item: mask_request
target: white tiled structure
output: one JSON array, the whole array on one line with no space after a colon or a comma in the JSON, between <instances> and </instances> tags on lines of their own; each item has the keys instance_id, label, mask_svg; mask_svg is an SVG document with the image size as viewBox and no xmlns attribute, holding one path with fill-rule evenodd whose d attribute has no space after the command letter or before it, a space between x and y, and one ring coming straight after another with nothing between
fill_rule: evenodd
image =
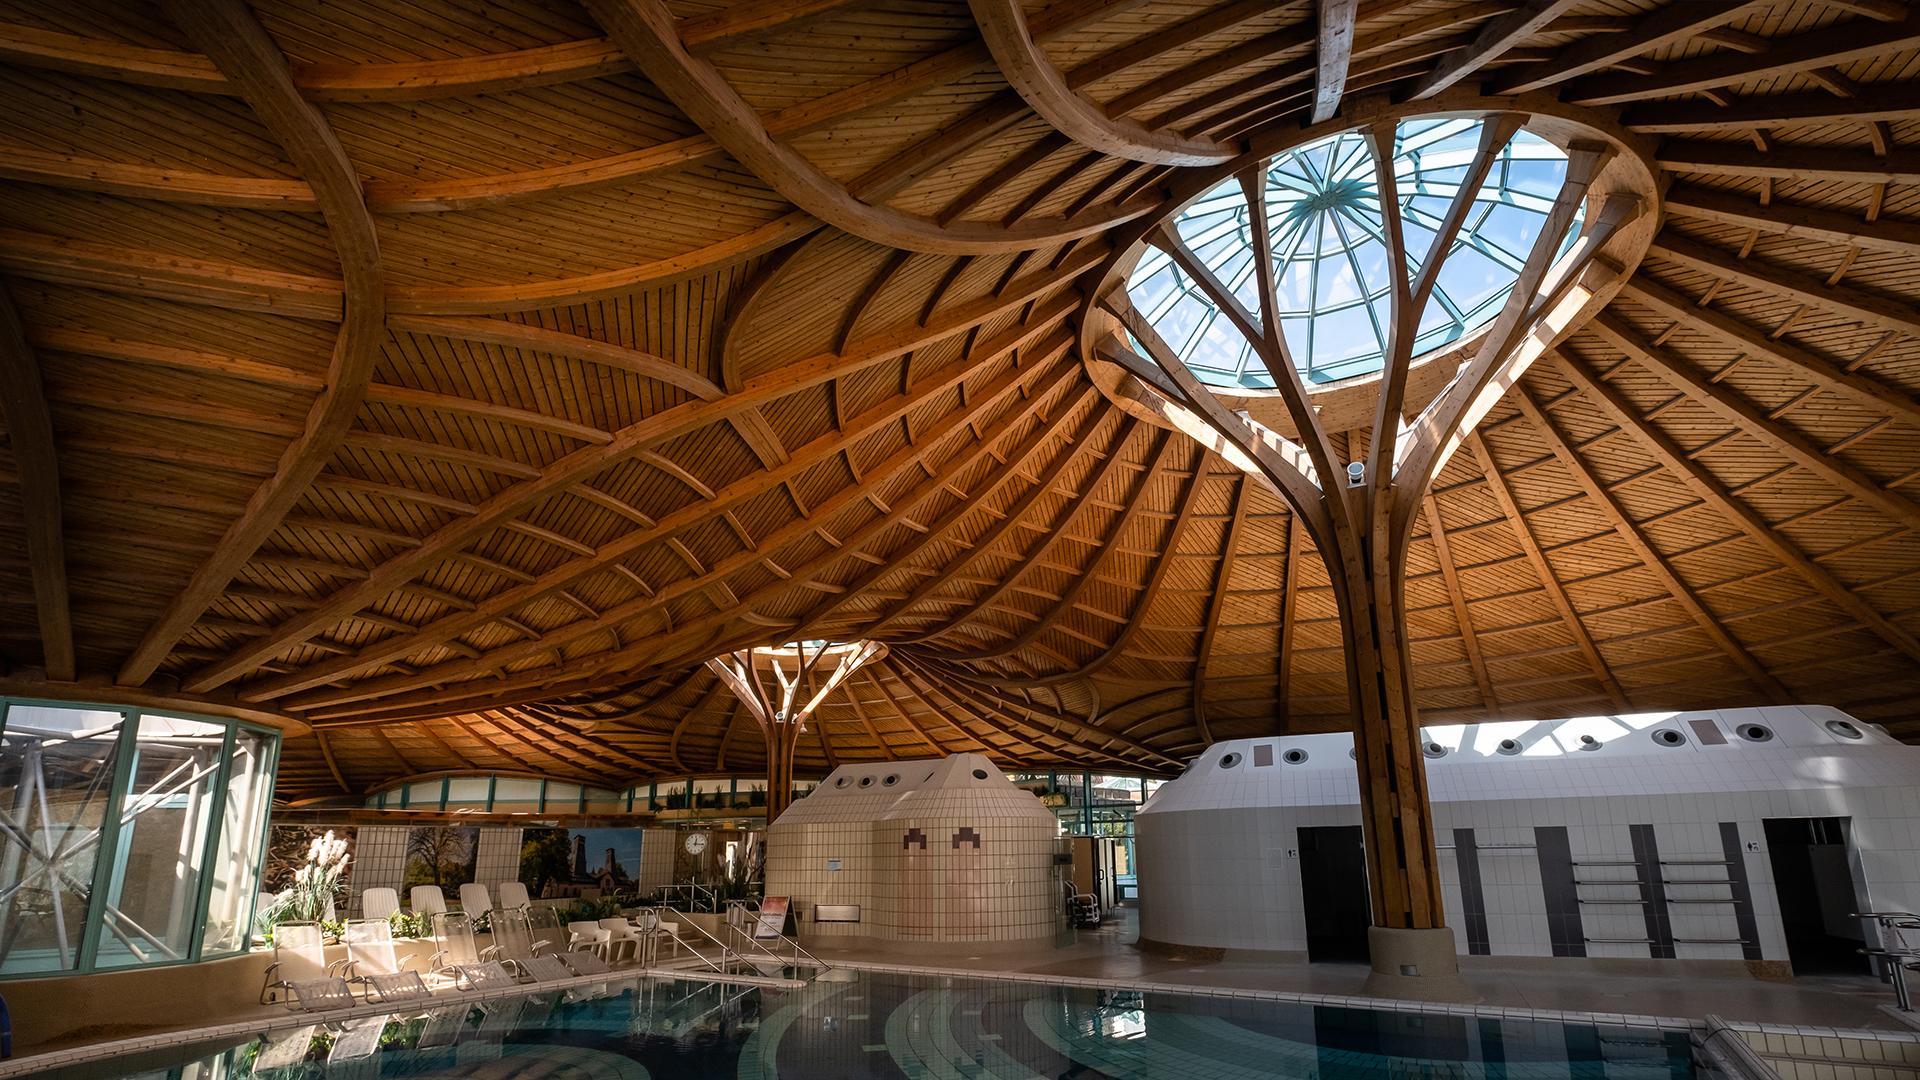
<instances>
[{"instance_id":1,"label":"white tiled structure","mask_svg":"<svg viewBox=\"0 0 1920 1080\"><path fill-rule=\"evenodd\" d=\"M1429 778L1447 918L1463 954L1740 961L1758 973L1788 958L1762 821L1771 818L1850 818L1856 910L1913 910L1920 901L1920 752L1829 706L1775 707L1426 728ZM1307 948L1297 829L1313 826L1354 826L1361 823L1350 733L1218 742L1143 805L1135 820L1142 939L1192 947L1301 953Z\"/></svg>"},{"instance_id":2,"label":"white tiled structure","mask_svg":"<svg viewBox=\"0 0 1920 1080\"><path fill-rule=\"evenodd\" d=\"M1054 939L1062 903L1053 863L1059 824L1034 796L1012 785L987 757L959 753L944 759L843 765L769 827L766 893L792 897L799 905L806 935L932 942L1012 942Z\"/></svg>"}]
</instances>

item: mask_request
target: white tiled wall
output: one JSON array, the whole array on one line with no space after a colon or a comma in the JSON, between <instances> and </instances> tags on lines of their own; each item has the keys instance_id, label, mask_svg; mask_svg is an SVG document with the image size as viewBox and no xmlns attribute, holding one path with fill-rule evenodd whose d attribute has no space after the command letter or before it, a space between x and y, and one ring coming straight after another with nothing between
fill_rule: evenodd
<instances>
[{"instance_id":1,"label":"white tiled wall","mask_svg":"<svg viewBox=\"0 0 1920 1080\"><path fill-rule=\"evenodd\" d=\"M400 892L405 868L405 849L409 830L404 827L384 827L360 826L357 831L352 872L350 879L351 898L348 910L357 916L361 911L361 894L366 888L387 887Z\"/></svg>"},{"instance_id":2,"label":"white tiled wall","mask_svg":"<svg viewBox=\"0 0 1920 1080\"><path fill-rule=\"evenodd\" d=\"M1012 941L1053 938L1061 902L1053 869L1057 819L1030 794L1013 786L988 758L962 753L945 759L842 766L768 828L767 893L793 897L801 906L807 936L857 936L912 941ZM860 904L859 923L814 923L812 911L819 904Z\"/></svg>"},{"instance_id":3,"label":"white tiled wall","mask_svg":"<svg viewBox=\"0 0 1920 1080\"><path fill-rule=\"evenodd\" d=\"M1552 951L1534 829L1564 825L1575 863L1632 860L1631 824L1652 824L1661 859L1670 864L1725 861L1719 822L1738 824L1742 850L1764 960L1785 960L1786 947L1761 820L1766 818L1851 817L1861 901L1883 910L1912 910L1920 900L1920 752L1860 723L1858 740L1830 732L1827 722L1851 719L1830 707L1783 707L1426 729L1448 752L1427 762L1437 838L1449 846L1454 828L1473 828L1492 955L1551 956ZM1347 733L1216 743L1181 778L1162 787L1135 816L1143 938L1193 946L1272 950L1305 949L1300 861L1284 857L1303 826L1359 825L1358 786ZM1672 905L1668 908L1675 939L1738 939L1731 905ZM1581 905L1584 934L1591 938L1646 938L1646 923L1639 905ZM1440 860L1447 920L1463 953L1468 949L1456 856L1442 846ZM1675 943L1677 959L1742 960L1739 945ZM1662 876L1726 880L1727 867L1668 865ZM1649 957L1646 944L1592 944L1588 956ZM1635 880L1634 867L1585 867L1576 877ZM1667 885L1666 897L1726 896L1728 889ZM1639 898L1636 888L1582 887L1585 898ZM1709 720L1727 741L1704 745L1689 721ZM1738 737L1741 726L1764 724L1774 736L1760 743ZM1651 733L1666 727L1688 736L1680 746L1657 744ZM1255 767L1252 748L1273 745L1273 767ZM1499 753L1499 741L1511 738L1522 744L1518 754ZM1600 748L1581 751L1580 734L1594 734ZM1306 751L1305 762L1286 764L1287 750Z\"/></svg>"}]
</instances>

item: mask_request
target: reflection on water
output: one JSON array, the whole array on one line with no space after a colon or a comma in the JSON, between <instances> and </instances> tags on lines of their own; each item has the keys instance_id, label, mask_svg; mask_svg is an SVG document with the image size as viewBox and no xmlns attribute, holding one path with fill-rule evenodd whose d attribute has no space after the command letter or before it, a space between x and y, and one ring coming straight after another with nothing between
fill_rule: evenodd
<instances>
[{"instance_id":1,"label":"reflection on water","mask_svg":"<svg viewBox=\"0 0 1920 1080\"><path fill-rule=\"evenodd\" d=\"M195 1047L49 1072L60 1080L241 1080L375 1080L382 1077L457 1078L461 1080L866 1080L1210 1080L1217 1077L1337 1080L1690 1080L1691 1050L1687 1034L1494 1018L1428 1015L1304 1004L1064 987L988 980L843 973L795 990L645 979L480 1001L443 1000L427 1011L289 1028L231 1046Z\"/></svg>"}]
</instances>

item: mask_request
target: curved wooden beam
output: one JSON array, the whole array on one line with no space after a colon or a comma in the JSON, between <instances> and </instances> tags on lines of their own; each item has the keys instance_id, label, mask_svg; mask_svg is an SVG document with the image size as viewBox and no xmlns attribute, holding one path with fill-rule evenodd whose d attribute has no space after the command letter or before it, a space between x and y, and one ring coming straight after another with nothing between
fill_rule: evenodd
<instances>
[{"instance_id":1,"label":"curved wooden beam","mask_svg":"<svg viewBox=\"0 0 1920 1080\"><path fill-rule=\"evenodd\" d=\"M167 5L173 20L203 47L277 139L312 186L341 264L344 284L343 314L324 390L312 404L302 433L282 454L276 474L256 490L242 515L231 525L209 557L151 627L122 666L116 680L123 685L143 684L260 546L268 538L336 452L360 407L386 337L383 269L371 214L366 210L355 167L320 112L302 98L292 81L286 60L244 0L178 0Z\"/></svg>"},{"instance_id":2,"label":"curved wooden beam","mask_svg":"<svg viewBox=\"0 0 1920 1080\"><path fill-rule=\"evenodd\" d=\"M1745 142L1669 139L1662 142L1653 158L1660 167L1674 173L1696 172L1724 176L1827 181L1870 184L1920 184L1920 151L1895 149L1883 155L1867 149L1781 145L1764 152Z\"/></svg>"},{"instance_id":3,"label":"curved wooden beam","mask_svg":"<svg viewBox=\"0 0 1920 1080\"><path fill-rule=\"evenodd\" d=\"M560 307L655 289L691 279L779 248L821 227L821 223L804 212L792 212L749 231L696 250L641 265L551 281L489 286L396 286L388 300L389 311L406 314L475 315L516 312L545 307Z\"/></svg>"},{"instance_id":4,"label":"curved wooden beam","mask_svg":"<svg viewBox=\"0 0 1920 1080\"><path fill-rule=\"evenodd\" d=\"M1920 315L1910 302L1880 296L1837 284L1827 284L1816 278L1753 258L1742 258L1666 229L1655 236L1651 253L1719 277L1735 277L1760 290L1780 295L1909 336L1920 336Z\"/></svg>"},{"instance_id":5,"label":"curved wooden beam","mask_svg":"<svg viewBox=\"0 0 1920 1080\"><path fill-rule=\"evenodd\" d=\"M419 100L512 90L614 74L633 69L630 61L606 39L590 39L482 56L383 64L300 65L291 69L294 83L312 101L386 101ZM206 54L138 46L16 24L0 25L0 61L136 84L231 96L244 96L242 89Z\"/></svg>"},{"instance_id":6,"label":"curved wooden beam","mask_svg":"<svg viewBox=\"0 0 1920 1080\"><path fill-rule=\"evenodd\" d=\"M928 641L956 631L1005 595L1029 569L1046 558L1065 537L1066 531L1095 499L1097 492L1124 462L1123 449L1141 421L1129 414L1124 416L1113 437L1107 441L1106 455L1082 481L1080 493L1064 507L1049 526L1037 545L1003 575L1001 581L934 630L915 635L907 640L915 642ZM948 661L978 659L991 651L940 654L940 659Z\"/></svg>"},{"instance_id":7,"label":"curved wooden beam","mask_svg":"<svg viewBox=\"0 0 1920 1080\"><path fill-rule=\"evenodd\" d=\"M1237 561L1238 549L1245 523L1249 498L1249 480L1243 476L1236 486L1231 517L1223 533L1220 555L1216 567L1211 595L1207 599L1205 616L1199 641L1196 648L1192 680L1191 706L1194 722L1203 744L1210 746L1215 740L1207 720L1205 705L1205 692L1213 642L1225 605L1231 577Z\"/></svg>"},{"instance_id":8,"label":"curved wooden beam","mask_svg":"<svg viewBox=\"0 0 1920 1080\"><path fill-rule=\"evenodd\" d=\"M912 608L925 600L985 552L1005 533L1015 527L1032 504L1051 490L1060 473L1088 449L1091 435L1106 417L1110 404L1102 397L1070 439L1070 448L1058 455L1026 492L1007 507L1001 516L937 573L918 584L879 617L862 628L862 636L877 637ZM1091 389L1089 385L1054 412L1056 417L1072 412ZM1036 442L1031 449L1036 449L1042 444Z\"/></svg>"},{"instance_id":9,"label":"curved wooden beam","mask_svg":"<svg viewBox=\"0 0 1920 1080\"><path fill-rule=\"evenodd\" d=\"M704 400L716 400L724 395L723 390L709 379L674 362L643 351L579 335L519 322L475 317L390 314L387 320L388 329L500 346L585 360L674 385Z\"/></svg>"},{"instance_id":10,"label":"curved wooden beam","mask_svg":"<svg viewBox=\"0 0 1920 1080\"><path fill-rule=\"evenodd\" d=\"M1708 101L1667 101L1637 105L1622 116L1622 125L1641 133L1680 134L1767 129L1792 125L1855 125L1868 122L1910 120L1920 115L1920 94L1911 85L1877 85L1868 97L1841 98L1826 90L1800 94L1744 97L1725 107Z\"/></svg>"},{"instance_id":11,"label":"curved wooden beam","mask_svg":"<svg viewBox=\"0 0 1920 1080\"><path fill-rule=\"evenodd\" d=\"M161 252L0 228L0 268L28 278L189 303L333 322L342 320L344 284L338 280L186 258Z\"/></svg>"},{"instance_id":12,"label":"curved wooden beam","mask_svg":"<svg viewBox=\"0 0 1920 1080\"><path fill-rule=\"evenodd\" d=\"M365 184L369 208L380 213L439 212L515 204L584 193L604 188L672 174L686 168L722 160L726 151L703 133L612 156L536 170L480 177L411 181L372 181Z\"/></svg>"},{"instance_id":13,"label":"curved wooden beam","mask_svg":"<svg viewBox=\"0 0 1920 1080\"><path fill-rule=\"evenodd\" d=\"M1909 528L1920 528L1920 506L1898 493L1886 490L1866 474L1813 444L1810 440L1773 419L1725 383L1716 383L1683 361L1677 360L1610 313L1604 312L1587 325L1599 337L1734 426L1841 491L1880 510L1892 520Z\"/></svg>"},{"instance_id":14,"label":"curved wooden beam","mask_svg":"<svg viewBox=\"0 0 1920 1080\"><path fill-rule=\"evenodd\" d=\"M1622 287L1621 295L1645 304L1659 314L1754 357L1765 359L1814 384L1878 413L1920 427L1920 401L1861 372L1848 370L1810 351L1763 332L1725 314L1693 302L1645 276L1637 274Z\"/></svg>"},{"instance_id":15,"label":"curved wooden beam","mask_svg":"<svg viewBox=\"0 0 1920 1080\"><path fill-rule=\"evenodd\" d=\"M353 656L320 661L291 674L266 680L249 687L246 694L263 700L301 691L383 664L469 631L586 575L618 564L647 544L663 539L733 503L753 497L812 466L818 457L810 452L777 471L749 477L725 488L712 504L698 502L660 519L658 523L604 543L591 560L575 561L489 599L471 612L444 616L410 638L374 643ZM194 677L194 684L232 678L295 642L317 633L347 613L363 609L430 566L432 553L423 551L392 559L362 581L348 586L309 613L281 625L272 636ZM834 453L950 389L973 368L943 378L930 380L866 413L819 452ZM602 621L630 619L763 558L761 553L745 552L715 565L706 576L663 587L645 599L646 606L621 605L602 614ZM815 506L811 515L762 539L762 553L815 530L827 517L862 495L858 484ZM908 447L875 469L882 474L920 461L940 441L934 437L964 425L967 414L954 414L916 447ZM446 526L423 544L442 552L459 549L480 533ZM980 399L987 403L1023 384L1037 367L1015 373L984 389ZM512 501L516 516L533 505L536 497ZM988 348L979 363L1004 354L1004 349ZM998 338L1008 349L1024 335ZM1029 405L1036 409L1045 395L1036 395ZM578 470L585 477L605 466Z\"/></svg>"},{"instance_id":16,"label":"curved wooden beam","mask_svg":"<svg viewBox=\"0 0 1920 1080\"><path fill-rule=\"evenodd\" d=\"M1570 103L1586 106L1626 103L1693 92L1884 56L1920 45L1920 9L1909 7L1905 18L1894 23L1858 19L1772 40L1764 53L1720 51L1669 64L1654 74L1619 72L1591 75L1573 82L1561 95Z\"/></svg>"},{"instance_id":17,"label":"curved wooden beam","mask_svg":"<svg viewBox=\"0 0 1920 1080\"><path fill-rule=\"evenodd\" d=\"M1313 101L1309 123L1318 124L1332 118L1338 111L1344 94L1353 53L1356 16L1358 11L1358 0L1320 0L1316 3L1318 27L1315 55L1317 67Z\"/></svg>"},{"instance_id":18,"label":"curved wooden beam","mask_svg":"<svg viewBox=\"0 0 1920 1080\"><path fill-rule=\"evenodd\" d=\"M1639 20L1631 29L1621 33L1594 33L1567 46L1549 60L1512 66L1498 73L1490 83L1489 93L1518 94L1541 89L1687 39L1707 29L1727 23L1755 8L1766 6L1763 0L1694 0L1658 8ZM1667 106L1685 109L1688 103L1669 102Z\"/></svg>"},{"instance_id":19,"label":"curved wooden beam","mask_svg":"<svg viewBox=\"0 0 1920 1080\"><path fill-rule=\"evenodd\" d=\"M1508 395L1580 487L1636 557L1727 657L1745 672L1749 680L1775 704L1789 704L1797 700L1747 648L1729 633L1717 615L1705 606L1693 588L1678 576L1664 554L1656 549L1640 527L1573 449L1523 385Z\"/></svg>"},{"instance_id":20,"label":"curved wooden beam","mask_svg":"<svg viewBox=\"0 0 1920 1080\"><path fill-rule=\"evenodd\" d=\"M1064 77L1032 37L1020 0L970 0L970 9L998 66L1026 104L1060 131L1090 149L1113 156L1152 163L1185 166L1225 162L1240 153L1238 147L1203 137L1191 138L1169 130L1153 132L1136 123L1109 118L1101 108L1070 89ZM1351 5L1358 0L1341 0Z\"/></svg>"},{"instance_id":21,"label":"curved wooden beam","mask_svg":"<svg viewBox=\"0 0 1920 1080\"><path fill-rule=\"evenodd\" d=\"M1554 571L1484 440L1477 432L1468 434L1465 442L1478 461L1488 487L1541 585L1559 613L1560 619L1585 658L1592 676L1601 685L1606 697L1617 710L1628 711L1633 707L1604 656L1600 652ZM1518 709L1525 703L1508 702L1509 708ZM1570 676L1569 681L1579 681L1583 676Z\"/></svg>"},{"instance_id":22,"label":"curved wooden beam","mask_svg":"<svg viewBox=\"0 0 1920 1080\"><path fill-rule=\"evenodd\" d=\"M1158 204L1148 199L1126 207L1105 207L1087 211L1073 219L1024 222L1008 229L993 224L958 222L946 226L887 206L872 206L860 200L790 147L774 140L756 113L713 65L687 52L680 43L672 16L660 0L588 0L588 9L660 89L731 154L804 211L859 236L892 246L911 250L962 254L1020 250L1088 235L1150 212Z\"/></svg>"},{"instance_id":23,"label":"curved wooden beam","mask_svg":"<svg viewBox=\"0 0 1920 1080\"><path fill-rule=\"evenodd\" d=\"M1541 30L1556 17L1578 4L1576 0L1550 0L1542 3L1528 3L1518 10L1490 21L1465 48L1449 52L1431 72L1417 82L1408 94L1412 100L1423 100L1433 97L1476 72L1485 64L1497 58Z\"/></svg>"},{"instance_id":24,"label":"curved wooden beam","mask_svg":"<svg viewBox=\"0 0 1920 1080\"><path fill-rule=\"evenodd\" d=\"M1095 551L1087 566L1078 572L1073 582L1050 611L1031 626L1008 641L966 659L981 660L1007 656L1027 646L1079 604L1087 589L1101 579L1100 570L1115 549L1126 530L1138 517L1155 482L1169 466L1177 445L1185 441L1168 432L1163 434L1133 494L1110 524L1105 537L1095 541ZM1063 535L1069 522L1063 522L1057 530ZM1118 454L1118 442L1109 454Z\"/></svg>"},{"instance_id":25,"label":"curved wooden beam","mask_svg":"<svg viewBox=\"0 0 1920 1080\"><path fill-rule=\"evenodd\" d=\"M1765 205L1740 195L1680 183L1669 190L1663 202L1668 212L1753 229L1790 238L1809 238L1844 246L1848 245L1906 255L1920 255L1920 225L1883 218L1867 223L1854 216L1820 208L1775 201Z\"/></svg>"},{"instance_id":26,"label":"curved wooden beam","mask_svg":"<svg viewBox=\"0 0 1920 1080\"><path fill-rule=\"evenodd\" d=\"M1717 513L1736 526L1839 607L1907 656L1920 661L1920 641L1893 623L1778 530L1755 507L1733 495L1730 489L1669 437L1640 414L1611 384L1593 377L1586 364L1563 350L1547 355L1554 367L1616 424L1636 437L1663 467Z\"/></svg>"},{"instance_id":27,"label":"curved wooden beam","mask_svg":"<svg viewBox=\"0 0 1920 1080\"><path fill-rule=\"evenodd\" d=\"M47 396L43 387L38 359L29 343L19 313L4 285L0 285L0 406L19 487L27 557L42 645L42 661L48 680L70 682L76 679L76 662L65 554L60 472Z\"/></svg>"}]
</instances>

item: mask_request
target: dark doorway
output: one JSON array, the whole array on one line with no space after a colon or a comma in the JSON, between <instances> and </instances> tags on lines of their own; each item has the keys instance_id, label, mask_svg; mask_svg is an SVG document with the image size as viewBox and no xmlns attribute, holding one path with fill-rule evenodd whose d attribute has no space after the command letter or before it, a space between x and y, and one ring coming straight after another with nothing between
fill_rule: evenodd
<instances>
[{"instance_id":1,"label":"dark doorway","mask_svg":"<svg viewBox=\"0 0 1920 1080\"><path fill-rule=\"evenodd\" d=\"M1367 934L1371 921L1362 826L1340 827L1303 827L1298 829L1304 909L1309 962L1369 962Z\"/></svg>"},{"instance_id":2,"label":"dark doorway","mask_svg":"<svg viewBox=\"0 0 1920 1080\"><path fill-rule=\"evenodd\" d=\"M1791 962L1796 974L1867 974L1871 970L1865 957L1858 953L1863 943L1860 921L1847 917L1859 909L1847 839L1847 818L1813 818L1765 819L1763 824Z\"/></svg>"}]
</instances>

